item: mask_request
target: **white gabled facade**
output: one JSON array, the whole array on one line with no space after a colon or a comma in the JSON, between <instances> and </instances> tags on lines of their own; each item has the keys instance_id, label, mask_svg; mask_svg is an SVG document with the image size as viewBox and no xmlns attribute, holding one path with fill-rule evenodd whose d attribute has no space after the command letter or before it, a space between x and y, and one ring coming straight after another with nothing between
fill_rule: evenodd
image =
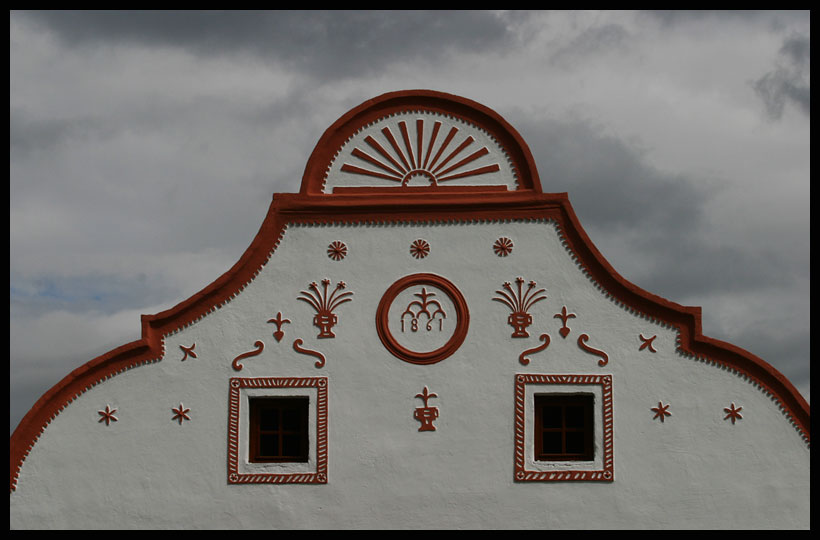
<instances>
[{"instance_id":1,"label":"white gabled facade","mask_svg":"<svg viewBox=\"0 0 820 540\"><path fill-rule=\"evenodd\" d=\"M428 91L402 91L378 97L349 112L329 128L309 160L300 194L275 194L269 213L250 248L230 271L193 298L161 314L143 317L143 338L89 362L68 376L38 402L11 437L10 528L391 528L808 528L810 499L809 408L792 385L772 367L746 351L700 335L700 311L657 298L620 278L586 238L564 194L544 194L526 144L496 113L464 98ZM252 434L251 404L262 398L307 398L305 460L254 463ZM539 459L536 454L557 440L535 426L535 408L543 397L580 396L591 404L585 435L569 435L570 416L564 416L563 441L583 439L592 453L583 459Z\"/></svg>"}]
</instances>

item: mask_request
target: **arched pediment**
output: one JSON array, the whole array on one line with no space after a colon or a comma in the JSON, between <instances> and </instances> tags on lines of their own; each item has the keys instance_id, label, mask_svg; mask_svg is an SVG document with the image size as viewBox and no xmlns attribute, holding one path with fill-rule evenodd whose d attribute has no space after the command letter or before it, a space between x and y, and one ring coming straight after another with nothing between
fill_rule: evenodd
<instances>
[{"instance_id":1,"label":"arched pediment","mask_svg":"<svg viewBox=\"0 0 820 540\"><path fill-rule=\"evenodd\" d=\"M458 96L426 90L410 90L388 93L368 101L353 109L328 128L318 143L308 162L302 182L301 194L324 195L354 193L392 193L423 191L433 194L444 194L462 191L541 191L540 181L529 149L516 131L496 113L479 104Z\"/></svg>"}]
</instances>

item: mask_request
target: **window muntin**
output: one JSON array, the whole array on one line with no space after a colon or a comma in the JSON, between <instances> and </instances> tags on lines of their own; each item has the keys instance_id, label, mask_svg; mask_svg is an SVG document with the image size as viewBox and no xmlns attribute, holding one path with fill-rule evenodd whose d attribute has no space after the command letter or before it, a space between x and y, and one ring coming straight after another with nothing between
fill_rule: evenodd
<instances>
[{"instance_id":1,"label":"window muntin","mask_svg":"<svg viewBox=\"0 0 820 540\"><path fill-rule=\"evenodd\" d=\"M565 394L534 395L535 418L534 427L534 459L541 461L589 461L594 459L594 399L592 394L569 395Z\"/></svg>"},{"instance_id":2,"label":"window muntin","mask_svg":"<svg viewBox=\"0 0 820 540\"><path fill-rule=\"evenodd\" d=\"M307 397L267 398L252 398L248 401L250 405L249 420L250 448L249 457L250 462L258 463L275 462L308 462L309 444L308 423L309 401Z\"/></svg>"}]
</instances>

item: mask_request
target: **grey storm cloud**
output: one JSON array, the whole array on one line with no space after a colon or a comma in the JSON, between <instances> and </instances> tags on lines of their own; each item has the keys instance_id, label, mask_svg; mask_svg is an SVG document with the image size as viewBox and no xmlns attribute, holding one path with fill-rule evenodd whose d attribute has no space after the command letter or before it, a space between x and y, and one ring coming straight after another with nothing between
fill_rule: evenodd
<instances>
[{"instance_id":1,"label":"grey storm cloud","mask_svg":"<svg viewBox=\"0 0 820 540\"><path fill-rule=\"evenodd\" d=\"M556 192L570 192L578 213L583 215L584 222L603 229L644 227L664 235L677 229L693 227L701 217L702 206L710 196L710 189L689 179L660 171L647 164L642 157L640 149L632 147L622 140L602 134L595 126L583 121L568 122L539 120L535 123L523 116L515 122L535 155L544 189ZM671 201L662 208L652 202L658 200ZM623 211L630 208L638 211Z\"/></svg>"},{"instance_id":2,"label":"grey storm cloud","mask_svg":"<svg viewBox=\"0 0 820 540\"><path fill-rule=\"evenodd\" d=\"M784 286L796 277L805 277L805 258L787 243L770 246L765 244L755 251L739 249L732 245L732 239L714 239L708 226L707 205L720 190L719 186L708 178L692 177L662 171L648 163L641 150L620 139L605 135L590 122L532 121L522 116L514 121L534 153L544 190L556 192L566 191L583 226L596 237L618 235L625 239L630 251L641 259L651 261L640 274L628 276L645 289L677 301L698 295L722 292L752 292L760 289Z\"/></svg>"},{"instance_id":3,"label":"grey storm cloud","mask_svg":"<svg viewBox=\"0 0 820 540\"><path fill-rule=\"evenodd\" d=\"M800 113L810 116L810 34L791 33L785 36L776 64L773 69L751 83L755 92L763 102L766 114L771 121L781 119L787 104L795 106ZM776 30L786 26L788 22L806 20L808 13L800 11L737 10L660 10L644 12L644 15L660 22L665 26L702 25L708 23L727 26L737 22L761 22Z\"/></svg>"},{"instance_id":4,"label":"grey storm cloud","mask_svg":"<svg viewBox=\"0 0 820 540\"><path fill-rule=\"evenodd\" d=\"M629 33L623 26L613 23L608 23L598 26L594 26L584 30L567 44L554 52L551 56L551 60L554 65L570 68L576 63L591 55L612 53L627 45L629 38Z\"/></svg>"},{"instance_id":5,"label":"grey storm cloud","mask_svg":"<svg viewBox=\"0 0 820 540\"><path fill-rule=\"evenodd\" d=\"M681 304L703 306L705 334L744 347L770 362L808 394L810 359L809 139L810 41L808 12L515 12L431 11L99 12L12 12L11 18L10 187L10 419L12 428L39 396L79 364L139 336L139 314L160 312L202 289L236 263L257 231L274 192L297 192L307 158L326 127L351 108L383 92L407 88L430 88L467 97L494 109L519 131L534 155L544 192L567 192L583 228L618 273L645 290Z\"/></svg>"},{"instance_id":6,"label":"grey storm cloud","mask_svg":"<svg viewBox=\"0 0 820 540\"><path fill-rule=\"evenodd\" d=\"M779 60L774 70L769 72L753 83L753 87L758 95L764 102L768 116L775 121L782 117L786 103L790 103L796 106L800 112L810 117L810 37L800 35L794 35L787 38L780 50Z\"/></svg>"},{"instance_id":7,"label":"grey storm cloud","mask_svg":"<svg viewBox=\"0 0 820 540\"><path fill-rule=\"evenodd\" d=\"M338 11L317 10L311 11L48 11L23 12L26 18L52 32L68 46L104 46L114 44L136 44L144 46L166 46L183 48L195 54L214 55L249 53L264 59L281 63L322 79L353 77L376 71L393 61L424 57L433 61L450 50L459 50L479 52L504 46L515 41L516 35L509 30L504 18L485 11Z\"/></svg>"}]
</instances>

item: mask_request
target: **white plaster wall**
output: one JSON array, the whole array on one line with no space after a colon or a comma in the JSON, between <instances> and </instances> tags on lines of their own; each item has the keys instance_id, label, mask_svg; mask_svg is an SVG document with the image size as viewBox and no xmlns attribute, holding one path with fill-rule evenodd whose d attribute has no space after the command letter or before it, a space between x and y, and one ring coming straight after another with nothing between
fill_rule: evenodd
<instances>
[{"instance_id":1,"label":"white plaster wall","mask_svg":"<svg viewBox=\"0 0 820 540\"><path fill-rule=\"evenodd\" d=\"M566 250L550 222L497 222L466 224L406 225L290 226L265 268L236 298L194 324L166 338L163 361L119 374L78 397L48 426L24 462L10 506L11 528L809 528L810 451L794 428L767 394L737 374L674 353L676 332L627 311L594 287ZM517 373L613 375L615 482L518 483L513 480L514 378ZM227 484L228 379L234 377L328 377L328 483L315 485ZM470 328L464 343L452 356L434 365L414 365L395 358L382 346L375 329L375 312L383 292L398 279L418 271L444 275L460 289L470 309ZM519 275L547 289L548 299L534 305L530 339L513 339L506 321L509 309L492 299L501 284ZM345 280L354 300L339 307L335 339L317 339L311 306L295 299L310 281ZM413 414L424 386L439 396L429 401L441 411L434 432L419 432ZM540 333L549 332L552 343L525 367L517 360L522 351L537 346ZM565 340L558 334L561 322L553 317L564 305L577 315ZM323 369L314 367L315 358L293 351L295 338L328 357ZM230 368L233 357L253 349L256 340L265 341L263 353L244 360L241 373ZM607 352L608 365L578 347L576 339L581 332L589 334L588 345ZM271 337L276 325L265 322L279 313L291 320L280 343ZM516 243L510 257L496 257L491 246L502 235ZM338 262L326 257L327 244L338 240L348 245L347 257ZM414 260L408 246L419 237L431 243L429 257ZM657 354L639 350L639 334L656 335ZM733 425L722 410L732 402L742 407L742 419ZM182 402L192 419L179 426L170 410ZM671 405L664 424L652 417L659 400ZM97 421L108 403L119 420L108 426ZM180 346L194 343L197 357L182 361Z\"/></svg>"}]
</instances>

